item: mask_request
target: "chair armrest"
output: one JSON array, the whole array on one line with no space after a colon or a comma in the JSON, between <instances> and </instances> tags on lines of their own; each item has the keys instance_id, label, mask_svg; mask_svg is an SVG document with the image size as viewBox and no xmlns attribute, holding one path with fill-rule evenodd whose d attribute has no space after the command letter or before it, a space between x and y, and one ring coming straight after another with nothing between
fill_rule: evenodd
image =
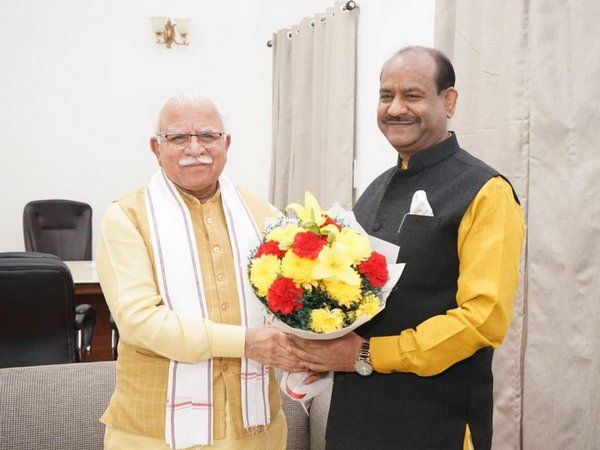
<instances>
[{"instance_id":1,"label":"chair armrest","mask_svg":"<svg viewBox=\"0 0 600 450\"><path fill-rule=\"evenodd\" d=\"M77 349L78 353L80 353L84 350L89 351L96 321L96 313L92 306L88 304L82 304L75 307L75 324L78 332Z\"/></svg>"},{"instance_id":2,"label":"chair armrest","mask_svg":"<svg viewBox=\"0 0 600 450\"><path fill-rule=\"evenodd\" d=\"M111 329L111 345L113 357L114 361L115 359L116 361L118 354L119 332L116 323L111 313L109 316L109 321Z\"/></svg>"}]
</instances>

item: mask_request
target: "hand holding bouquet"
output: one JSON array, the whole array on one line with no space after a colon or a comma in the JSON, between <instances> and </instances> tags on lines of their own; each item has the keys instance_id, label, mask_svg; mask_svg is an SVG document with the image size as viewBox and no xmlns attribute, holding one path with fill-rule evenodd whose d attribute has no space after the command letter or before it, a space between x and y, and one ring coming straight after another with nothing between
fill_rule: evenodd
<instances>
[{"instance_id":1,"label":"hand holding bouquet","mask_svg":"<svg viewBox=\"0 0 600 450\"><path fill-rule=\"evenodd\" d=\"M308 191L305 195L305 205L291 204L286 208L288 215L267 226L261 243L250 256L249 279L258 298L273 316L276 324L285 331L307 339L332 339L343 335L368 321L385 307L385 300L401 274L404 265L395 264L398 248L391 244L366 235L351 213L340 208L332 208L330 212L322 211L318 203Z\"/></svg>"}]
</instances>

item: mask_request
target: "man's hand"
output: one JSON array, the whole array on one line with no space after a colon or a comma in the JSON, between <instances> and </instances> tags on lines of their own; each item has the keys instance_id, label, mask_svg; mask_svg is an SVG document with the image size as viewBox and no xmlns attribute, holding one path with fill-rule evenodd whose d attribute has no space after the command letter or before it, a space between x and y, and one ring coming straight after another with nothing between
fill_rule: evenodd
<instances>
[{"instance_id":1,"label":"man's hand","mask_svg":"<svg viewBox=\"0 0 600 450\"><path fill-rule=\"evenodd\" d=\"M359 354L362 342L362 338L354 332L350 332L344 336L333 340L307 340L296 337L292 337L296 345L291 350L295 356L301 359L301 364L304 368L314 372L339 371L354 372L354 364Z\"/></svg>"},{"instance_id":2,"label":"man's hand","mask_svg":"<svg viewBox=\"0 0 600 450\"><path fill-rule=\"evenodd\" d=\"M290 351L295 345L291 337L272 326L264 326L266 327L248 328L246 332L245 345L245 356L256 361L291 372L297 372L305 370L300 364L300 359Z\"/></svg>"}]
</instances>

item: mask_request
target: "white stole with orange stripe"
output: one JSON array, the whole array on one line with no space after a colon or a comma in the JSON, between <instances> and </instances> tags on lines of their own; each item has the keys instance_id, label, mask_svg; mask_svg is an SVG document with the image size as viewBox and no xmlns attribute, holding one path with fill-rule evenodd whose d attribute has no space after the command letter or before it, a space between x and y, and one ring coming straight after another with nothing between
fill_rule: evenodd
<instances>
[{"instance_id":1,"label":"white stole with orange stripe","mask_svg":"<svg viewBox=\"0 0 600 450\"><path fill-rule=\"evenodd\" d=\"M172 310L180 314L198 316L208 320L207 308L194 229L188 208L175 186L161 169L152 178L146 188L145 197L159 288L164 303ZM211 445L213 441L213 431L212 358L193 364L170 361L167 397L165 433L165 441L173 449L190 447L196 445ZM222 200L233 256L241 315L241 326L261 326L264 322L264 313L258 302L253 299L253 292L247 277L247 263L251 242L260 242L260 232L247 206L230 180L223 175L219 179ZM268 392L268 367L247 358L241 358L241 386L244 427L249 428L270 424L270 415Z\"/></svg>"}]
</instances>

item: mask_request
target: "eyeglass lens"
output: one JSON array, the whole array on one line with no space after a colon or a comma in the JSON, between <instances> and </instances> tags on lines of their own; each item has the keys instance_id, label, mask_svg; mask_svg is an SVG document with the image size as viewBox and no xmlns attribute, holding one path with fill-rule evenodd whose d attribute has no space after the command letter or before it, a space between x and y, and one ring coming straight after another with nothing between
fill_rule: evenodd
<instances>
[{"instance_id":1,"label":"eyeglass lens","mask_svg":"<svg viewBox=\"0 0 600 450\"><path fill-rule=\"evenodd\" d=\"M218 141L224 134L220 132L201 132L203 133L187 134L168 134L164 136L168 143L175 146L184 146L190 144L192 136L195 136L200 144L206 147L210 147L216 145Z\"/></svg>"}]
</instances>

